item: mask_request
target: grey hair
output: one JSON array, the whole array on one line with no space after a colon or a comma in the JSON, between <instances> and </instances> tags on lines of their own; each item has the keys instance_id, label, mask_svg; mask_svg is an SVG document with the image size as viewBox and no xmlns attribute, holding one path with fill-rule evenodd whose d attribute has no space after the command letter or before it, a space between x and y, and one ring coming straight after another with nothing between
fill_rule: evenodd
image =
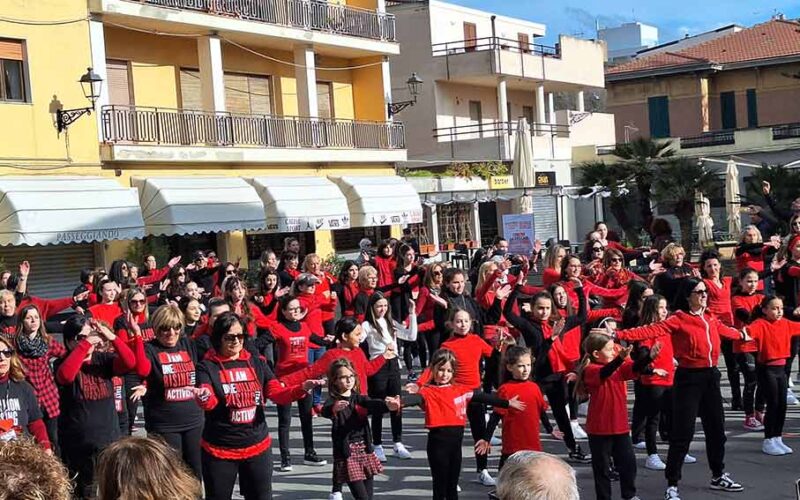
<instances>
[{"instance_id":1,"label":"grey hair","mask_svg":"<svg viewBox=\"0 0 800 500\"><path fill-rule=\"evenodd\" d=\"M505 463L498 476L496 494L500 500L580 500L579 492L574 469L558 457L547 453L535 451L521 451L511 455Z\"/></svg>"}]
</instances>

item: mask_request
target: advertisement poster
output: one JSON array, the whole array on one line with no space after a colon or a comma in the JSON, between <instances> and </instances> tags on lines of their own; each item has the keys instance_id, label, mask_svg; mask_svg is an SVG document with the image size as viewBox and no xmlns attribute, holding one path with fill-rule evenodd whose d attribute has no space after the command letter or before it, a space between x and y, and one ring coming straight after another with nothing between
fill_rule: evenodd
<instances>
[{"instance_id":1,"label":"advertisement poster","mask_svg":"<svg viewBox=\"0 0 800 500\"><path fill-rule=\"evenodd\" d=\"M535 240L534 223L534 214L508 214L502 216L503 224L503 234L509 244L509 248L508 253L518 255L530 256L533 250L533 245Z\"/></svg>"}]
</instances>

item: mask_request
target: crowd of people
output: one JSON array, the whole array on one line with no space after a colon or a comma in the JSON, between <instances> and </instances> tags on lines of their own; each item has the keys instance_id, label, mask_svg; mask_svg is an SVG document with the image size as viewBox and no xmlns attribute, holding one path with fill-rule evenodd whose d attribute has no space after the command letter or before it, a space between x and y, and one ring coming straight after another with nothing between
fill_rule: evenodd
<instances>
[{"instance_id":1,"label":"crowd of people","mask_svg":"<svg viewBox=\"0 0 800 500\"><path fill-rule=\"evenodd\" d=\"M790 236L763 235L757 226L746 227L736 251L737 276L724 276L720 255L706 250L695 265L679 244L662 240L662 249L624 247L603 222L598 222L578 254L556 241L536 245L531 255L511 255L503 237L475 254L466 270L423 255L410 235L380 242L374 252L366 241L358 258L343 262L334 276L317 254L301 255L299 241L288 237L283 251L262 253L256 283L248 283L238 262L221 262L213 254L197 251L186 265L176 256L160 268L154 255L143 256L142 265L118 259L107 269L85 269L71 297L47 300L31 294L26 283L33 270L27 261L0 277L0 442L29 438L67 467L78 498L198 498L213 500L231 498L236 482L245 500L271 499L273 469L292 471L289 436L296 404L304 450L302 464L332 467L330 499L342 499L344 485L357 500L374 498L374 476L383 472L389 454L402 461L412 458L403 441L403 408L416 406L423 410L433 499L458 499L464 433L468 424L474 448L477 481L490 488L496 484L487 462L493 446L500 446L500 471L515 463L520 452L541 452L540 429L563 442L569 462L591 464L597 499L611 499L612 483L618 479L623 499L637 498L635 448L647 449L646 468L666 472L665 499L678 499L682 465L697 461L688 452L698 416L702 421L712 489L733 492L745 490L724 468L725 442L724 404L743 413L745 430L765 432L761 450L770 457L793 453L782 438L787 405L797 402L789 385L800 338L800 215L792 215ZM171 459L180 463L169 486L183 491L144 492L165 470L145 471L133 481L125 466L141 459L163 470ZM277 405L279 464L272 465L272 438L266 419L268 399ZM718 357L722 353L732 393L727 404L722 396ZM330 419L330 436L313 435L314 417ZM627 382L633 380L635 399L632 415L627 414ZM314 444L329 439L333 456L319 456ZM155 442L123 439L142 427ZM657 435L669 444L665 463L658 450ZM585 425L579 423L579 405L588 402ZM542 286L531 285L531 275L541 273ZM50 335L58 329L64 343Z\"/></svg>"}]
</instances>

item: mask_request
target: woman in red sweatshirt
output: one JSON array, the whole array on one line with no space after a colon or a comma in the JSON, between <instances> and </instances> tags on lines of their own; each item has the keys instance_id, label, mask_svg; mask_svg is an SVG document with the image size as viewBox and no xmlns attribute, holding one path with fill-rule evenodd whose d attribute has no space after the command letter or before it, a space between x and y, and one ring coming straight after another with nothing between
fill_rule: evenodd
<instances>
[{"instance_id":1,"label":"woman in red sweatshirt","mask_svg":"<svg viewBox=\"0 0 800 500\"><path fill-rule=\"evenodd\" d=\"M251 339L255 338L257 333L257 329L265 330L269 328L271 323L269 319L263 314L259 307L252 303L247 297L247 288L245 283L237 276L230 276L225 280L224 289L224 297L229 306L231 311L235 313L246 322L246 331Z\"/></svg>"},{"instance_id":2,"label":"woman in red sweatshirt","mask_svg":"<svg viewBox=\"0 0 800 500\"><path fill-rule=\"evenodd\" d=\"M390 239L382 241L378 246L377 253L373 260L378 273L378 281L377 285L379 288L388 286L392 284L394 280L393 275L397 262L395 255L395 247Z\"/></svg>"},{"instance_id":3,"label":"woman in red sweatshirt","mask_svg":"<svg viewBox=\"0 0 800 500\"><path fill-rule=\"evenodd\" d=\"M560 283L568 293L570 300L573 304L577 304L578 297L575 291L576 283L573 278L580 279L582 284L585 295L583 299L588 302L589 296L594 295L606 299L615 301L624 300L627 296L627 288L611 289L601 287L596 285L582 276L582 265L580 259L577 255L568 255L562 262Z\"/></svg>"},{"instance_id":4,"label":"woman in red sweatshirt","mask_svg":"<svg viewBox=\"0 0 800 500\"><path fill-rule=\"evenodd\" d=\"M355 296L360 292L358 281L359 268L355 261L351 260L347 260L343 264L340 271L338 279L332 286L337 295L341 310L341 316L355 316L354 305Z\"/></svg>"},{"instance_id":5,"label":"woman in red sweatshirt","mask_svg":"<svg viewBox=\"0 0 800 500\"><path fill-rule=\"evenodd\" d=\"M98 321L104 322L108 327L112 327L116 318L120 316L123 312L118 300L120 292L119 286L113 281L106 278L97 284L97 289L98 303L88 308L88 312L90 316Z\"/></svg>"},{"instance_id":6,"label":"woman in red sweatshirt","mask_svg":"<svg viewBox=\"0 0 800 500\"><path fill-rule=\"evenodd\" d=\"M764 418L763 413L765 404L763 391L757 387L757 362L758 346L755 341L733 340L733 350L739 370L743 374L744 384L742 402L745 414L744 429L750 431L759 431L764 429L763 422ZM734 325L737 329L741 329L753 321L763 299L764 295L758 291L758 287L761 282L757 271L751 268L743 268L739 274L739 285L731 300L731 307L734 319Z\"/></svg>"},{"instance_id":7,"label":"woman in red sweatshirt","mask_svg":"<svg viewBox=\"0 0 800 500\"><path fill-rule=\"evenodd\" d=\"M743 491L743 487L724 472L725 432L719 371L717 365L720 349L720 337L735 339L744 339L745 335L733 328L725 325L707 310L708 289L702 280L688 276L681 283L676 295L677 313L662 322L630 329L617 331L616 335L619 340L640 341L670 335L678 366L674 376L673 422L665 474L668 482L665 499L679 498L678 489L684 459L694 435L696 417L700 416L705 432L706 452L712 474L710 489L738 492Z\"/></svg>"}]
</instances>

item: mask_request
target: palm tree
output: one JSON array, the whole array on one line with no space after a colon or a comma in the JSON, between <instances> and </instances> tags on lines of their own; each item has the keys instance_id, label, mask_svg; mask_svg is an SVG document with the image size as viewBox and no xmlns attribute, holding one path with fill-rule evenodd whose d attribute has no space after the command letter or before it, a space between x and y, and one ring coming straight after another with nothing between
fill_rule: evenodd
<instances>
[{"instance_id":1,"label":"palm tree","mask_svg":"<svg viewBox=\"0 0 800 500\"><path fill-rule=\"evenodd\" d=\"M675 152L672 141L658 141L648 138L638 138L630 142L616 145L612 153L619 158L618 164L626 167L626 172L632 181L632 185L638 196L639 211L643 227L648 234L653 217L651 206L651 190L657 166L673 156Z\"/></svg>"},{"instance_id":2,"label":"palm tree","mask_svg":"<svg viewBox=\"0 0 800 500\"><path fill-rule=\"evenodd\" d=\"M705 170L697 161L682 157L669 159L658 167L652 180L653 198L660 204L668 204L673 207L671 211L679 220L682 242L687 251L690 251L693 232L693 223L695 208L695 193L699 191L707 196L722 188L722 178L719 173Z\"/></svg>"},{"instance_id":3,"label":"palm tree","mask_svg":"<svg viewBox=\"0 0 800 500\"><path fill-rule=\"evenodd\" d=\"M630 217L628 210L630 199L630 194L626 184L630 177L627 167L618 163L608 164L601 161L592 161L581 164L578 169L579 175L579 181L584 193L588 193L591 189L599 186L609 190L609 206L613 215L622 228L628 240L634 242L638 241L638 231Z\"/></svg>"}]
</instances>

